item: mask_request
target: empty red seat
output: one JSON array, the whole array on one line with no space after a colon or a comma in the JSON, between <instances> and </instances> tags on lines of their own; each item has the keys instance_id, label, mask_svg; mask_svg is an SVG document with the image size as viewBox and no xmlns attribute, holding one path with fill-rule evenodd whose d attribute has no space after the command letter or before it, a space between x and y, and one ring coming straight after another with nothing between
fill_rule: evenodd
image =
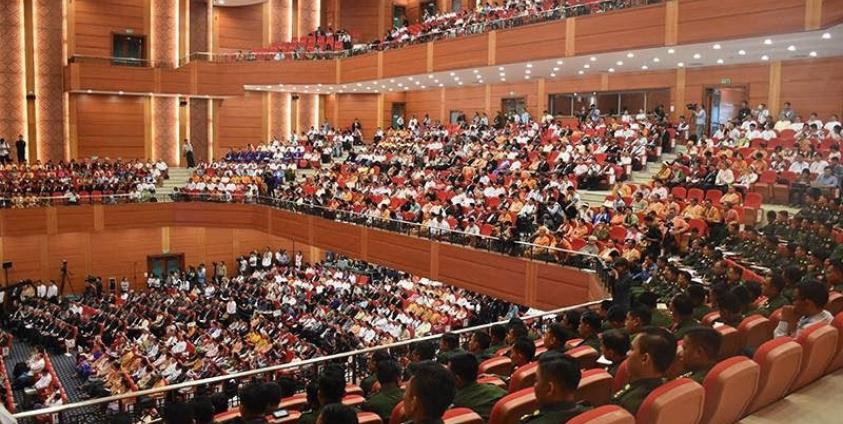
<instances>
[{"instance_id":1,"label":"empty red seat","mask_svg":"<svg viewBox=\"0 0 843 424\"><path fill-rule=\"evenodd\" d=\"M705 407L702 422L710 424L730 424L739 420L747 409L757 390L760 373L760 366L752 360L742 356L735 356L719 363L710 370L703 381L703 386L705 390Z\"/></svg>"},{"instance_id":2,"label":"empty red seat","mask_svg":"<svg viewBox=\"0 0 843 424\"><path fill-rule=\"evenodd\" d=\"M624 409L616 405L605 405L582 413L567 421L567 424L635 424L635 418L628 412Z\"/></svg>"},{"instance_id":3,"label":"empty red seat","mask_svg":"<svg viewBox=\"0 0 843 424\"><path fill-rule=\"evenodd\" d=\"M509 388L509 392L513 393L525 388L532 388L536 380L536 372L538 363L535 361L525 365L513 372L510 381Z\"/></svg>"},{"instance_id":4,"label":"empty red seat","mask_svg":"<svg viewBox=\"0 0 843 424\"><path fill-rule=\"evenodd\" d=\"M446 411L443 416L443 424L484 424L482 417L470 409L468 408L453 408Z\"/></svg>"},{"instance_id":5,"label":"empty red seat","mask_svg":"<svg viewBox=\"0 0 843 424\"><path fill-rule=\"evenodd\" d=\"M585 401L594 406L600 406L608 403L613 393L613 389L614 377L606 371L602 369L591 369L583 371L576 395L576 401Z\"/></svg>"},{"instance_id":6,"label":"empty red seat","mask_svg":"<svg viewBox=\"0 0 843 424\"><path fill-rule=\"evenodd\" d=\"M703 413L705 392L702 386L687 378L680 378L666 383L652 391L645 399L636 413L636 422L650 424L696 424L700 422Z\"/></svg>"},{"instance_id":7,"label":"empty red seat","mask_svg":"<svg viewBox=\"0 0 843 424\"><path fill-rule=\"evenodd\" d=\"M537 404L534 389L531 387L516 391L505 396L496 402L490 414L489 424L507 424L517 422L522 417L533 412L537 409Z\"/></svg>"},{"instance_id":8,"label":"empty red seat","mask_svg":"<svg viewBox=\"0 0 843 424\"><path fill-rule=\"evenodd\" d=\"M744 347L753 350L768 340L772 339L775 327L772 321L761 315L756 314L745 318L740 324L738 328L738 332L742 343Z\"/></svg>"},{"instance_id":9,"label":"empty red seat","mask_svg":"<svg viewBox=\"0 0 843 424\"><path fill-rule=\"evenodd\" d=\"M780 399L787 394L799 371L802 358L802 346L790 337L779 337L762 344L754 354L753 359L760 367L759 383L757 392L747 411L748 415Z\"/></svg>"},{"instance_id":10,"label":"empty red seat","mask_svg":"<svg viewBox=\"0 0 843 424\"><path fill-rule=\"evenodd\" d=\"M814 381L824 375L825 371L837 353L838 331L833 326L821 323L816 323L801 331L796 341L803 347L803 356L799 373L791 389L792 392Z\"/></svg>"},{"instance_id":11,"label":"empty red seat","mask_svg":"<svg viewBox=\"0 0 843 424\"><path fill-rule=\"evenodd\" d=\"M345 406L357 407L365 402L365 398L360 395L347 395L343 397L342 402Z\"/></svg>"},{"instance_id":12,"label":"empty red seat","mask_svg":"<svg viewBox=\"0 0 843 424\"><path fill-rule=\"evenodd\" d=\"M504 356L498 356L486 360L479 364L479 373L484 374L492 374L504 376L508 376L512 374L513 368L512 360L508 357Z\"/></svg>"},{"instance_id":13,"label":"empty red seat","mask_svg":"<svg viewBox=\"0 0 843 424\"><path fill-rule=\"evenodd\" d=\"M594 367L600 355L595 349L590 346L584 345L569 350L564 354L578 363L581 369L589 369Z\"/></svg>"}]
</instances>

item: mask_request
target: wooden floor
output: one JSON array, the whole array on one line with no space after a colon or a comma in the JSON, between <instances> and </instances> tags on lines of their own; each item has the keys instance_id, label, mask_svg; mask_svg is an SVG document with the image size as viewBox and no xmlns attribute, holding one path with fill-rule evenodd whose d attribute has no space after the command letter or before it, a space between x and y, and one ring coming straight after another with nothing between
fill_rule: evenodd
<instances>
[{"instance_id":1,"label":"wooden floor","mask_svg":"<svg viewBox=\"0 0 843 424\"><path fill-rule=\"evenodd\" d=\"M755 414L740 421L741 424L770 424L774 423L811 424L842 423L843 417L843 370L839 370L773 404Z\"/></svg>"}]
</instances>

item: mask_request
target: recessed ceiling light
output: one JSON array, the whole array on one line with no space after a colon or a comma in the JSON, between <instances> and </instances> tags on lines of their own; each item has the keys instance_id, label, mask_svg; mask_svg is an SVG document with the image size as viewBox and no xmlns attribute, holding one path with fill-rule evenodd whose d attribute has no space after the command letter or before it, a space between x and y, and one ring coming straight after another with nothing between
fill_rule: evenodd
<instances>
[{"instance_id":1,"label":"recessed ceiling light","mask_svg":"<svg viewBox=\"0 0 843 424\"><path fill-rule=\"evenodd\" d=\"M530 75L525 75L524 79L530 80L528 79L530 79Z\"/></svg>"},{"instance_id":2,"label":"recessed ceiling light","mask_svg":"<svg viewBox=\"0 0 843 424\"><path fill-rule=\"evenodd\" d=\"M821 38L824 39L831 39L831 34L828 32L826 32L822 34Z\"/></svg>"},{"instance_id":3,"label":"recessed ceiling light","mask_svg":"<svg viewBox=\"0 0 843 424\"><path fill-rule=\"evenodd\" d=\"M556 77L556 74L555 73L551 73L550 76L551 77Z\"/></svg>"},{"instance_id":4,"label":"recessed ceiling light","mask_svg":"<svg viewBox=\"0 0 843 424\"><path fill-rule=\"evenodd\" d=\"M621 66L625 63L624 62L619 60L620 61L618 61L615 63L619 66Z\"/></svg>"},{"instance_id":5,"label":"recessed ceiling light","mask_svg":"<svg viewBox=\"0 0 843 424\"><path fill-rule=\"evenodd\" d=\"M629 58L633 58L635 56L634 53L630 52L625 55Z\"/></svg>"},{"instance_id":6,"label":"recessed ceiling light","mask_svg":"<svg viewBox=\"0 0 843 424\"><path fill-rule=\"evenodd\" d=\"M787 47L787 50L792 52L795 51L796 51L796 46L792 45L791 45Z\"/></svg>"},{"instance_id":7,"label":"recessed ceiling light","mask_svg":"<svg viewBox=\"0 0 843 424\"><path fill-rule=\"evenodd\" d=\"M658 57L654 57L653 60L653 62L658 63L660 62L660 59Z\"/></svg>"},{"instance_id":8,"label":"recessed ceiling light","mask_svg":"<svg viewBox=\"0 0 843 424\"><path fill-rule=\"evenodd\" d=\"M423 85L421 87L422 89L426 89L427 87Z\"/></svg>"},{"instance_id":9,"label":"recessed ceiling light","mask_svg":"<svg viewBox=\"0 0 843 424\"><path fill-rule=\"evenodd\" d=\"M583 70L579 70L578 73L579 75L583 75L584 73L584 71Z\"/></svg>"},{"instance_id":10,"label":"recessed ceiling light","mask_svg":"<svg viewBox=\"0 0 843 424\"><path fill-rule=\"evenodd\" d=\"M434 75L433 74L429 74L428 77L428 79L433 79L434 77Z\"/></svg>"},{"instance_id":11,"label":"recessed ceiling light","mask_svg":"<svg viewBox=\"0 0 843 424\"><path fill-rule=\"evenodd\" d=\"M555 62L557 63L555 64L559 65L563 65L565 63L561 60L559 60Z\"/></svg>"},{"instance_id":12,"label":"recessed ceiling light","mask_svg":"<svg viewBox=\"0 0 843 424\"><path fill-rule=\"evenodd\" d=\"M768 38L763 41L763 44L768 45L772 45L772 40Z\"/></svg>"},{"instance_id":13,"label":"recessed ceiling light","mask_svg":"<svg viewBox=\"0 0 843 424\"><path fill-rule=\"evenodd\" d=\"M475 69L474 68L473 73L477 74L478 72L479 74L479 70Z\"/></svg>"},{"instance_id":14,"label":"recessed ceiling light","mask_svg":"<svg viewBox=\"0 0 843 424\"><path fill-rule=\"evenodd\" d=\"M534 66L530 63L529 63L527 64L526 65L527 68L531 68Z\"/></svg>"},{"instance_id":15,"label":"recessed ceiling light","mask_svg":"<svg viewBox=\"0 0 843 424\"><path fill-rule=\"evenodd\" d=\"M420 82L419 81L415 81L415 85L420 85Z\"/></svg>"},{"instance_id":16,"label":"recessed ceiling light","mask_svg":"<svg viewBox=\"0 0 843 424\"><path fill-rule=\"evenodd\" d=\"M474 76L478 79L482 79L482 76L478 74Z\"/></svg>"},{"instance_id":17,"label":"recessed ceiling light","mask_svg":"<svg viewBox=\"0 0 843 424\"><path fill-rule=\"evenodd\" d=\"M455 76L456 75L455 72L450 72L450 76Z\"/></svg>"},{"instance_id":18,"label":"recessed ceiling light","mask_svg":"<svg viewBox=\"0 0 843 424\"><path fill-rule=\"evenodd\" d=\"M761 58L762 61L767 61L769 60L769 56L765 55L764 54Z\"/></svg>"},{"instance_id":19,"label":"recessed ceiling light","mask_svg":"<svg viewBox=\"0 0 843 424\"><path fill-rule=\"evenodd\" d=\"M120 95L124 95L124 91L119 91L118 95L119 94Z\"/></svg>"},{"instance_id":20,"label":"recessed ceiling light","mask_svg":"<svg viewBox=\"0 0 843 424\"><path fill-rule=\"evenodd\" d=\"M647 65L642 65L641 68L642 70L646 70L649 69Z\"/></svg>"},{"instance_id":21,"label":"recessed ceiling light","mask_svg":"<svg viewBox=\"0 0 843 424\"><path fill-rule=\"evenodd\" d=\"M504 77L505 77L506 73L505 75L505 72L501 72L500 71L499 76Z\"/></svg>"},{"instance_id":22,"label":"recessed ceiling light","mask_svg":"<svg viewBox=\"0 0 843 424\"><path fill-rule=\"evenodd\" d=\"M505 82L506 80L506 78L501 78L501 80L500 78L501 82Z\"/></svg>"},{"instance_id":23,"label":"recessed ceiling light","mask_svg":"<svg viewBox=\"0 0 843 424\"><path fill-rule=\"evenodd\" d=\"M808 56L815 57L817 56L817 52L815 51L811 51Z\"/></svg>"},{"instance_id":24,"label":"recessed ceiling light","mask_svg":"<svg viewBox=\"0 0 843 424\"><path fill-rule=\"evenodd\" d=\"M585 64L584 63L583 68L588 69L590 68L590 65L589 64Z\"/></svg>"},{"instance_id":25,"label":"recessed ceiling light","mask_svg":"<svg viewBox=\"0 0 843 424\"><path fill-rule=\"evenodd\" d=\"M463 83L461 80L459 83L458 81L458 85L461 85L459 86L463 85Z\"/></svg>"},{"instance_id":26,"label":"recessed ceiling light","mask_svg":"<svg viewBox=\"0 0 843 424\"><path fill-rule=\"evenodd\" d=\"M737 51L739 52L737 53L742 56L746 55L746 51L742 49L742 50Z\"/></svg>"},{"instance_id":27,"label":"recessed ceiling light","mask_svg":"<svg viewBox=\"0 0 843 424\"><path fill-rule=\"evenodd\" d=\"M718 64L723 64L724 62L725 61L721 58L718 58L716 62Z\"/></svg>"},{"instance_id":28,"label":"recessed ceiling light","mask_svg":"<svg viewBox=\"0 0 843 424\"><path fill-rule=\"evenodd\" d=\"M501 67L498 68L499 71L504 71L505 68L501 66Z\"/></svg>"},{"instance_id":29,"label":"recessed ceiling light","mask_svg":"<svg viewBox=\"0 0 843 424\"><path fill-rule=\"evenodd\" d=\"M531 74L531 70L527 69L526 71L525 69L525 74Z\"/></svg>"},{"instance_id":30,"label":"recessed ceiling light","mask_svg":"<svg viewBox=\"0 0 843 424\"><path fill-rule=\"evenodd\" d=\"M408 78L409 81L413 81L415 79L412 77L413 76L409 77Z\"/></svg>"},{"instance_id":31,"label":"recessed ceiling light","mask_svg":"<svg viewBox=\"0 0 843 424\"><path fill-rule=\"evenodd\" d=\"M701 54L697 53L696 52L693 56L694 59L699 59L701 58Z\"/></svg>"},{"instance_id":32,"label":"recessed ceiling light","mask_svg":"<svg viewBox=\"0 0 843 424\"><path fill-rule=\"evenodd\" d=\"M398 83L399 88L400 87L403 87L403 83Z\"/></svg>"},{"instance_id":33,"label":"recessed ceiling light","mask_svg":"<svg viewBox=\"0 0 843 424\"><path fill-rule=\"evenodd\" d=\"M454 79L455 81L459 81L460 79L460 77L459 76L455 76Z\"/></svg>"},{"instance_id":34,"label":"recessed ceiling light","mask_svg":"<svg viewBox=\"0 0 843 424\"><path fill-rule=\"evenodd\" d=\"M681 68L684 67L684 63L682 62L678 62L677 65L677 67Z\"/></svg>"},{"instance_id":35,"label":"recessed ceiling light","mask_svg":"<svg viewBox=\"0 0 843 424\"><path fill-rule=\"evenodd\" d=\"M589 60L593 62L597 60L598 59L594 56L591 56Z\"/></svg>"},{"instance_id":36,"label":"recessed ceiling light","mask_svg":"<svg viewBox=\"0 0 843 424\"><path fill-rule=\"evenodd\" d=\"M393 79L388 80L391 82L389 83L393 83L396 81ZM342 87L345 88L345 86Z\"/></svg>"},{"instance_id":37,"label":"recessed ceiling light","mask_svg":"<svg viewBox=\"0 0 843 424\"><path fill-rule=\"evenodd\" d=\"M92 93L92 91L93 90L89 89L87 91L88 94Z\"/></svg>"},{"instance_id":38,"label":"recessed ceiling light","mask_svg":"<svg viewBox=\"0 0 843 424\"><path fill-rule=\"evenodd\" d=\"M362 87L363 84L361 83L357 83L358 88L359 87ZM307 85L305 88L309 88Z\"/></svg>"},{"instance_id":39,"label":"recessed ceiling light","mask_svg":"<svg viewBox=\"0 0 843 424\"><path fill-rule=\"evenodd\" d=\"M478 81L478 84L483 84L483 80L482 79Z\"/></svg>"},{"instance_id":40,"label":"recessed ceiling light","mask_svg":"<svg viewBox=\"0 0 843 424\"><path fill-rule=\"evenodd\" d=\"M616 71L615 70L614 68L610 68L609 67L608 72L612 73Z\"/></svg>"},{"instance_id":41,"label":"recessed ceiling light","mask_svg":"<svg viewBox=\"0 0 843 424\"><path fill-rule=\"evenodd\" d=\"M445 85L441 83L437 85L440 87L443 87Z\"/></svg>"},{"instance_id":42,"label":"recessed ceiling light","mask_svg":"<svg viewBox=\"0 0 843 424\"><path fill-rule=\"evenodd\" d=\"M711 47L716 50L720 50L721 49L721 45L719 44L715 44Z\"/></svg>"},{"instance_id":43,"label":"recessed ceiling light","mask_svg":"<svg viewBox=\"0 0 843 424\"><path fill-rule=\"evenodd\" d=\"M387 91L392 92L395 90L391 88Z\"/></svg>"},{"instance_id":44,"label":"recessed ceiling light","mask_svg":"<svg viewBox=\"0 0 843 424\"><path fill-rule=\"evenodd\" d=\"M671 48L670 47L667 51L668 54L673 54L675 53L675 49Z\"/></svg>"},{"instance_id":45,"label":"recessed ceiling light","mask_svg":"<svg viewBox=\"0 0 843 424\"><path fill-rule=\"evenodd\" d=\"M435 81L434 79L434 83L437 83L438 85L439 81L437 78Z\"/></svg>"},{"instance_id":46,"label":"recessed ceiling light","mask_svg":"<svg viewBox=\"0 0 843 424\"><path fill-rule=\"evenodd\" d=\"M551 69L555 72L559 71L560 68L558 67L554 67Z\"/></svg>"}]
</instances>

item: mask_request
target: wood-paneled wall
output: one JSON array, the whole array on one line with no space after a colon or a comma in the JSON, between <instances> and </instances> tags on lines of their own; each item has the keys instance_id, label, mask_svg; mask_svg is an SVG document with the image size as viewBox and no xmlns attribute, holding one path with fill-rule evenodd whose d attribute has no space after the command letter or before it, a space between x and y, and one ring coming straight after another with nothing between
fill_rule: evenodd
<instances>
[{"instance_id":1,"label":"wood-paneled wall","mask_svg":"<svg viewBox=\"0 0 843 424\"><path fill-rule=\"evenodd\" d=\"M264 120L268 118L264 116L264 99L267 93L247 92L244 96L228 98L223 101L216 119L216 134L214 142L214 153L216 157L223 157L230 148L238 149L250 144L259 144L267 142L264 124Z\"/></svg>"},{"instance_id":2,"label":"wood-paneled wall","mask_svg":"<svg viewBox=\"0 0 843 424\"><path fill-rule=\"evenodd\" d=\"M247 50L263 46L263 5L259 4L244 6L238 6L214 7L214 27L217 46L220 52L243 50Z\"/></svg>"},{"instance_id":3,"label":"wood-paneled wall","mask_svg":"<svg viewBox=\"0 0 843 424\"><path fill-rule=\"evenodd\" d=\"M778 0L773 2L764 0L680 0L677 39L679 44L757 36L768 34L796 32L804 29L805 11L806 0Z\"/></svg>"},{"instance_id":4,"label":"wood-paneled wall","mask_svg":"<svg viewBox=\"0 0 843 424\"><path fill-rule=\"evenodd\" d=\"M644 48L664 45L665 37L665 8L664 3L652 6L631 9L618 13L597 14L587 16L577 17L575 27L576 32L575 47L575 54L586 54L613 51L618 49L618 45L622 43L625 49Z\"/></svg>"},{"instance_id":5,"label":"wood-paneled wall","mask_svg":"<svg viewBox=\"0 0 843 424\"><path fill-rule=\"evenodd\" d=\"M91 206L6 210L0 211L0 259L13 261L10 279L58 279L60 260L67 259L73 277L68 291L82 291L84 276L91 274L107 278L127 276L139 287L143 282L147 255L166 253L184 253L187 265L223 260L228 261L252 249L268 247L302 251L306 260L321 258L322 250L330 250L523 304L543 308L566 306L602 298L604 294L594 273L545 264L427 240L259 206L194 203L169 203L113 206Z\"/></svg>"},{"instance_id":6,"label":"wood-paneled wall","mask_svg":"<svg viewBox=\"0 0 843 424\"><path fill-rule=\"evenodd\" d=\"M147 125L145 121L146 106L150 99L145 97L109 95L111 96L79 94L71 96L71 100L74 104L76 119L76 157L83 158L88 158L92 156L116 158L120 157L128 159L145 158L145 137Z\"/></svg>"},{"instance_id":7,"label":"wood-paneled wall","mask_svg":"<svg viewBox=\"0 0 843 424\"><path fill-rule=\"evenodd\" d=\"M379 30L384 27L380 20L388 8L384 7L384 11L380 11L379 8L386 3L391 3L383 0L343 0L339 11L340 17L340 26L348 31L356 42L369 42L380 38L384 35Z\"/></svg>"},{"instance_id":8,"label":"wood-paneled wall","mask_svg":"<svg viewBox=\"0 0 843 424\"><path fill-rule=\"evenodd\" d=\"M839 117L843 111L843 59L825 59L794 62L787 62L782 64L781 87L781 100L790 102L795 110L807 120L810 113L816 112L822 121L826 121L830 115L835 114Z\"/></svg>"},{"instance_id":9,"label":"wood-paneled wall","mask_svg":"<svg viewBox=\"0 0 843 424\"><path fill-rule=\"evenodd\" d=\"M350 94L341 94L335 96L336 105L338 113L336 125L340 128L348 128L355 119L359 119L363 129L365 139L371 139L377 127L378 122L377 111L379 94L364 94L360 95Z\"/></svg>"},{"instance_id":10,"label":"wood-paneled wall","mask_svg":"<svg viewBox=\"0 0 843 424\"><path fill-rule=\"evenodd\" d=\"M70 39L70 55L76 54L103 57L111 57L113 48L113 34L128 34L130 31L132 36L145 35L145 25L145 0L72 0L70 12L74 14L73 35Z\"/></svg>"}]
</instances>

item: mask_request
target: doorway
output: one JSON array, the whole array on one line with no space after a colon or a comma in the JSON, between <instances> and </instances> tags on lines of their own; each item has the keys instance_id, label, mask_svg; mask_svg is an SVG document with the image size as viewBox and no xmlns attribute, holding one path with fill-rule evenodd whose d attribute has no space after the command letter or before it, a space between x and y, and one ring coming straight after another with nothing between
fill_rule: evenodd
<instances>
[{"instance_id":1,"label":"doorway","mask_svg":"<svg viewBox=\"0 0 843 424\"><path fill-rule=\"evenodd\" d=\"M112 49L113 64L125 66L145 66L145 37L121 34L113 34L113 51Z\"/></svg>"},{"instance_id":2,"label":"doorway","mask_svg":"<svg viewBox=\"0 0 843 424\"><path fill-rule=\"evenodd\" d=\"M392 103L391 112L391 124L392 128L398 128L398 121L397 123L399 117L405 117L405 110L406 106L405 103ZM405 122L406 124L406 119Z\"/></svg>"},{"instance_id":3,"label":"doorway","mask_svg":"<svg viewBox=\"0 0 843 424\"><path fill-rule=\"evenodd\" d=\"M398 28L405 26L406 20L407 20L406 15L406 6L393 5L393 27Z\"/></svg>"},{"instance_id":4,"label":"doorway","mask_svg":"<svg viewBox=\"0 0 843 424\"><path fill-rule=\"evenodd\" d=\"M746 87L719 87L715 88L706 88L703 102L703 106L709 113L709 120L708 125L711 135L728 122L733 120L737 117L742 102L748 101L748 95Z\"/></svg>"},{"instance_id":5,"label":"doorway","mask_svg":"<svg viewBox=\"0 0 843 424\"><path fill-rule=\"evenodd\" d=\"M424 0L420 3L421 17L420 21L422 21L425 16L432 16L436 15L437 11L437 6L435 0Z\"/></svg>"},{"instance_id":6,"label":"doorway","mask_svg":"<svg viewBox=\"0 0 843 424\"><path fill-rule=\"evenodd\" d=\"M505 98L501 99L501 110L506 116L510 116L514 114L520 114L526 110L526 101L524 97L514 97L512 98Z\"/></svg>"},{"instance_id":7,"label":"doorway","mask_svg":"<svg viewBox=\"0 0 843 424\"><path fill-rule=\"evenodd\" d=\"M168 275L174 271L182 271L184 267L184 254L165 254L163 255L154 255L148 256L148 267L147 272L151 275L156 275L163 279Z\"/></svg>"}]
</instances>

